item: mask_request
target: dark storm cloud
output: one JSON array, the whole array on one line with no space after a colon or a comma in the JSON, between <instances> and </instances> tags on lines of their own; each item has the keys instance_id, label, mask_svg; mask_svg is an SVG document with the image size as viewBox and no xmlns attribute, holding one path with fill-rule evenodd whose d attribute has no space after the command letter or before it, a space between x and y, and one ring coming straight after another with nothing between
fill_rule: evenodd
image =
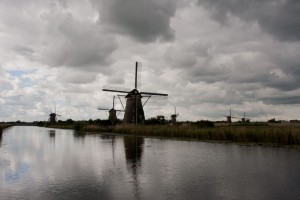
<instances>
[{"instance_id":1,"label":"dark storm cloud","mask_svg":"<svg viewBox=\"0 0 300 200\"><path fill-rule=\"evenodd\" d=\"M174 30L171 29L170 24L170 18L175 15L176 7L176 1L170 0L166 0L162 1L158 0L109 0L99 1L90 0L95 4L99 5L99 13L100 17L99 23L105 26L106 29L110 31L129 35L141 42L152 42L158 39L160 40L169 41L174 39Z\"/></svg>"},{"instance_id":2,"label":"dark storm cloud","mask_svg":"<svg viewBox=\"0 0 300 200\"><path fill-rule=\"evenodd\" d=\"M258 22L261 28L277 38L285 41L290 40L300 40L300 1L296 0L238 0L240 1L232 0L198 0L199 4L200 5L210 9L215 19L225 24L228 16L233 15L238 17L243 20L250 21Z\"/></svg>"}]
</instances>

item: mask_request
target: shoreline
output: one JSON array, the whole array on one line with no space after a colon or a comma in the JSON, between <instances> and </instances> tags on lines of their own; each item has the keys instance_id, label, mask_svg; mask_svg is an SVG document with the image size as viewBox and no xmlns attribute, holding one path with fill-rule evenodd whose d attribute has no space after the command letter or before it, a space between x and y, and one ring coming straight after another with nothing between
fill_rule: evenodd
<instances>
[{"instance_id":1,"label":"shoreline","mask_svg":"<svg viewBox=\"0 0 300 200\"><path fill-rule=\"evenodd\" d=\"M1 132L6 129L12 127L12 125L0 125L0 132Z\"/></svg>"}]
</instances>

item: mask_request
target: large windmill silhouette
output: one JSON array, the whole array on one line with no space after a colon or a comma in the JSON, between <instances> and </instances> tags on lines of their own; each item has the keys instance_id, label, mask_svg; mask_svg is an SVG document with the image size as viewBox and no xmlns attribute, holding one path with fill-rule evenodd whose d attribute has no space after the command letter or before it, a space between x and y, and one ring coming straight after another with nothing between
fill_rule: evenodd
<instances>
[{"instance_id":1,"label":"large windmill silhouette","mask_svg":"<svg viewBox=\"0 0 300 200\"><path fill-rule=\"evenodd\" d=\"M145 119L144 111L143 108L151 96L168 96L168 94L157 93L149 92L139 92L137 89L137 80L138 62L136 62L135 71L135 86L133 90L129 91L116 90L108 89L103 89L103 91L115 92L120 93L126 93L127 95L125 96L126 100L126 104L124 118L123 123L129 124L133 124L144 123ZM149 97L143 105L141 99L144 97Z\"/></svg>"},{"instance_id":2,"label":"large windmill silhouette","mask_svg":"<svg viewBox=\"0 0 300 200\"><path fill-rule=\"evenodd\" d=\"M115 125L117 121L117 117L116 113L119 112L124 112L124 110L117 110L113 107L115 107L115 96L113 96L113 105L112 109L100 108L99 106L98 110L104 110L109 112L109 116L108 118L113 126L114 125Z\"/></svg>"}]
</instances>

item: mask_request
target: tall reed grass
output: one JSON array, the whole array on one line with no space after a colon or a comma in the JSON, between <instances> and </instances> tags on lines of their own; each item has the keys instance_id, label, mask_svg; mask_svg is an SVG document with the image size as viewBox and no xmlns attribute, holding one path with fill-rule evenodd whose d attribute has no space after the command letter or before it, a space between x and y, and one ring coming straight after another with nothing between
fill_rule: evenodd
<instances>
[{"instance_id":1,"label":"tall reed grass","mask_svg":"<svg viewBox=\"0 0 300 200\"><path fill-rule=\"evenodd\" d=\"M180 138L193 139L207 141L227 141L231 142L254 143L268 144L285 145L300 145L300 126L237 126L239 127L231 126L227 126L207 128L201 128L190 126L185 127L183 126L147 126L139 125L135 126L129 125L117 125L113 130L113 132L118 133L131 134L145 136L153 136L173 138Z\"/></svg>"}]
</instances>

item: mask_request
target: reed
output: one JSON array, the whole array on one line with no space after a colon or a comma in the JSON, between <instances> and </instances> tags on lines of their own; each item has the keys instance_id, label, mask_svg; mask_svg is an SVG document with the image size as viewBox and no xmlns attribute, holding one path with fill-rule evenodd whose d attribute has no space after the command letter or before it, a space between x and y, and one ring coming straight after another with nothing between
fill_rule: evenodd
<instances>
[{"instance_id":1,"label":"reed","mask_svg":"<svg viewBox=\"0 0 300 200\"><path fill-rule=\"evenodd\" d=\"M81 130L81 131L90 132L112 132L113 128L112 126L104 126L90 125L86 125L82 127Z\"/></svg>"},{"instance_id":2,"label":"reed","mask_svg":"<svg viewBox=\"0 0 300 200\"><path fill-rule=\"evenodd\" d=\"M185 127L183 126L147 126L139 125L135 126L129 125L118 125L112 130L114 133L133 134L133 135L150 136L173 138L192 139L200 140L205 141L223 141L243 143L273 144L278 145L300 145L300 126L233 126L222 126L207 128L202 128L190 126Z\"/></svg>"}]
</instances>

